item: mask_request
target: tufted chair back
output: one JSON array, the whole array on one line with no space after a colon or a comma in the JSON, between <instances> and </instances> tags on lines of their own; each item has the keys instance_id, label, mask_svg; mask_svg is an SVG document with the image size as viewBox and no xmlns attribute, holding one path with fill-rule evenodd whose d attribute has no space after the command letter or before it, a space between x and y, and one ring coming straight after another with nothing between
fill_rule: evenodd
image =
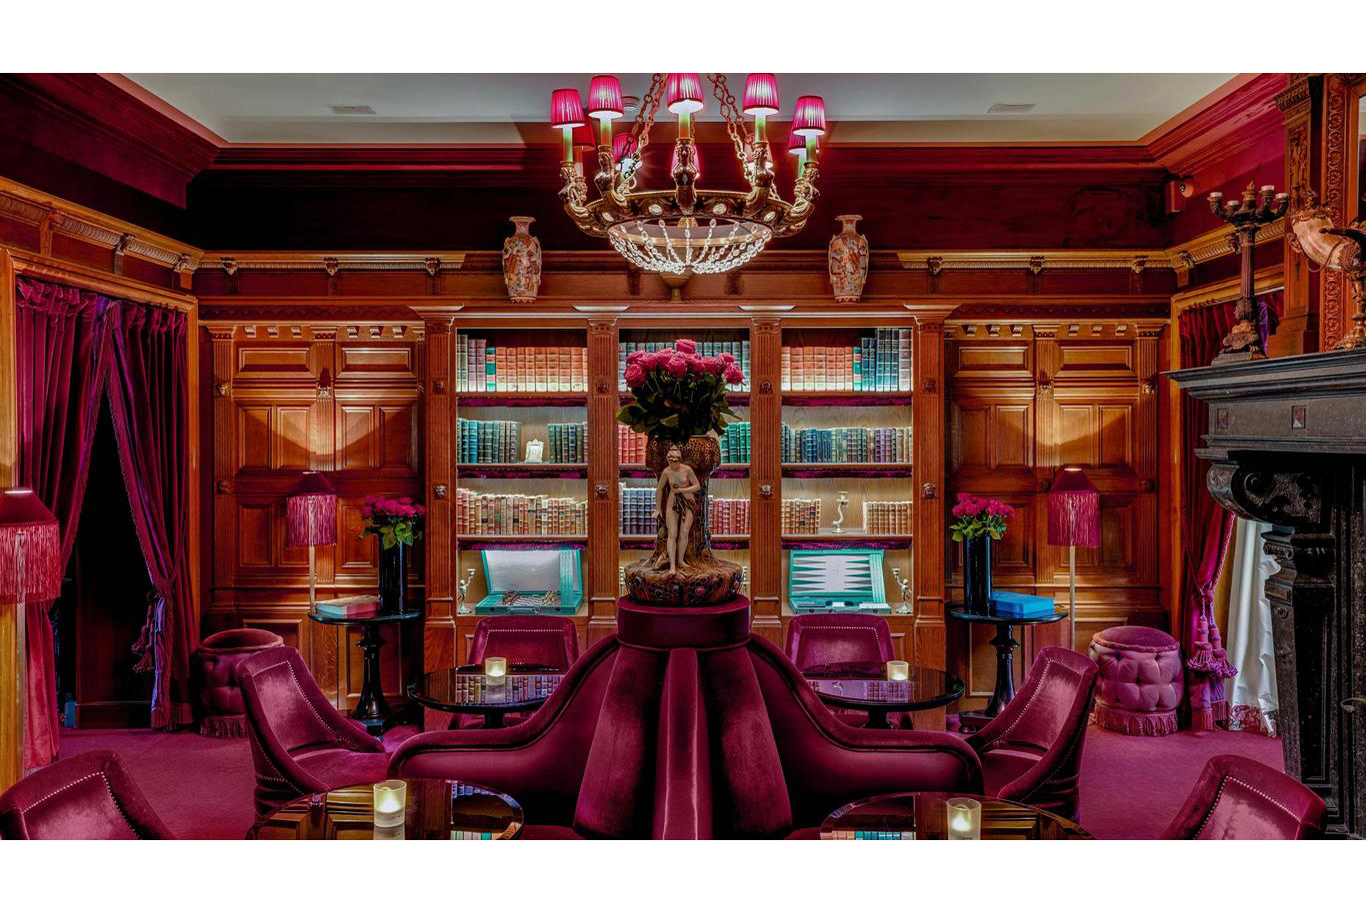
<instances>
[{"instance_id":1,"label":"tufted chair back","mask_svg":"<svg viewBox=\"0 0 1370 913\"><path fill-rule=\"evenodd\" d=\"M527 663L548 666L564 672L577 659L579 652L574 622L568 618L540 616L490 616L478 619L467 658L468 663L479 664L488 656L503 656L511 663Z\"/></svg>"},{"instance_id":2,"label":"tufted chair back","mask_svg":"<svg viewBox=\"0 0 1370 913\"><path fill-rule=\"evenodd\" d=\"M840 674L845 670L869 675L877 669L883 675L885 663L895 658L893 642L888 624L885 619L873 614L807 614L794 616L787 629L785 653L797 668L807 673L818 668L829 674Z\"/></svg>"},{"instance_id":3,"label":"tufted chair back","mask_svg":"<svg viewBox=\"0 0 1370 913\"><path fill-rule=\"evenodd\" d=\"M86 752L58 761L27 776L0 795L0 838L7 840L67 840L176 839L148 803L140 789L129 776L115 753L103 750Z\"/></svg>"},{"instance_id":4,"label":"tufted chair back","mask_svg":"<svg viewBox=\"0 0 1370 913\"><path fill-rule=\"evenodd\" d=\"M1210 758L1181 810L1164 833L1163 839L1228 840L1283 840L1316 838L1321 835L1325 813L1325 803L1306 786L1282 772L1241 756L1219 755Z\"/></svg>"}]
</instances>

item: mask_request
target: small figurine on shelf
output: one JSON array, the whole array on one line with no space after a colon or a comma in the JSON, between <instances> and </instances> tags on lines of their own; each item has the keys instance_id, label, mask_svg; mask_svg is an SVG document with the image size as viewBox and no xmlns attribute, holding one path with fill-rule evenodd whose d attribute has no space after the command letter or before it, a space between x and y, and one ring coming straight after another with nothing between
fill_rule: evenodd
<instances>
[{"instance_id":1,"label":"small figurine on shelf","mask_svg":"<svg viewBox=\"0 0 1370 913\"><path fill-rule=\"evenodd\" d=\"M912 614L911 599L911 581L902 577L900 568L892 567L891 570L893 577L900 590L901 604L895 609L895 614L905 615Z\"/></svg>"},{"instance_id":2,"label":"small figurine on shelf","mask_svg":"<svg viewBox=\"0 0 1370 913\"><path fill-rule=\"evenodd\" d=\"M665 563L673 576L680 569L690 567L686 559L690 540L689 535L699 509L698 499L694 496L700 489L700 483L693 469L682 462L682 449L673 444L666 452L667 465L661 474L657 488L658 507L656 515L664 520L667 537L666 554L658 563L658 570Z\"/></svg>"},{"instance_id":3,"label":"small figurine on shelf","mask_svg":"<svg viewBox=\"0 0 1370 913\"><path fill-rule=\"evenodd\" d=\"M459 602L457 614L462 615L468 615L473 613L474 609L467 604L466 600L469 589L473 581L476 571L474 568L468 568L464 579L458 581L458 592Z\"/></svg>"},{"instance_id":4,"label":"small figurine on shelf","mask_svg":"<svg viewBox=\"0 0 1370 913\"><path fill-rule=\"evenodd\" d=\"M844 509L850 502L848 492L844 490L837 491L836 502L837 515L833 523L833 535L840 535L844 532L842 525L844 521Z\"/></svg>"},{"instance_id":5,"label":"small figurine on shelf","mask_svg":"<svg viewBox=\"0 0 1370 913\"><path fill-rule=\"evenodd\" d=\"M527 442L525 450L525 463L542 463L545 445L542 440L534 438Z\"/></svg>"}]
</instances>

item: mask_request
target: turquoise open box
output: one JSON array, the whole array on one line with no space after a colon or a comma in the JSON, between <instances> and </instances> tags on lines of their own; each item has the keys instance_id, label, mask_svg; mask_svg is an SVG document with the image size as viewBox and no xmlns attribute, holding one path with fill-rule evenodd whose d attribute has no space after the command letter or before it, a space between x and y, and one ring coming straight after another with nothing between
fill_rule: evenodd
<instances>
[{"instance_id":1,"label":"turquoise open box","mask_svg":"<svg viewBox=\"0 0 1370 913\"><path fill-rule=\"evenodd\" d=\"M575 549L482 550L481 555L488 595L476 605L476 614L574 614L582 603L583 590L580 551Z\"/></svg>"},{"instance_id":2,"label":"turquoise open box","mask_svg":"<svg viewBox=\"0 0 1370 913\"><path fill-rule=\"evenodd\" d=\"M815 550L796 550L789 553L789 603L795 613L841 612L864 613L890 613L891 607L886 600L882 550L850 549L819 549Z\"/></svg>"}]
</instances>

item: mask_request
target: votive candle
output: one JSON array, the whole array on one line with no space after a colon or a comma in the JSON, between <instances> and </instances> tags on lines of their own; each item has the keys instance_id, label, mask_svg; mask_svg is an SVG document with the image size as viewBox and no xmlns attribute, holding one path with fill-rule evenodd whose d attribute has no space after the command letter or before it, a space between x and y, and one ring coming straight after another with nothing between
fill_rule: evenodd
<instances>
[{"instance_id":1,"label":"votive candle","mask_svg":"<svg viewBox=\"0 0 1370 913\"><path fill-rule=\"evenodd\" d=\"M406 781L397 779L381 781L373 785L373 824L379 828L390 828L404 824L407 787Z\"/></svg>"},{"instance_id":2,"label":"votive candle","mask_svg":"<svg viewBox=\"0 0 1370 913\"><path fill-rule=\"evenodd\" d=\"M980 840L981 824L981 805L977 800L961 797L957 797L946 801L947 819L947 840Z\"/></svg>"},{"instance_id":3,"label":"votive candle","mask_svg":"<svg viewBox=\"0 0 1370 913\"><path fill-rule=\"evenodd\" d=\"M489 656L484 659L484 670L487 678L494 679L503 679L507 672L507 661L505 657L495 656Z\"/></svg>"},{"instance_id":4,"label":"votive candle","mask_svg":"<svg viewBox=\"0 0 1370 913\"><path fill-rule=\"evenodd\" d=\"M907 681L909 678L909 665L906 661L893 660L886 662L886 670L887 680L892 681Z\"/></svg>"}]
</instances>

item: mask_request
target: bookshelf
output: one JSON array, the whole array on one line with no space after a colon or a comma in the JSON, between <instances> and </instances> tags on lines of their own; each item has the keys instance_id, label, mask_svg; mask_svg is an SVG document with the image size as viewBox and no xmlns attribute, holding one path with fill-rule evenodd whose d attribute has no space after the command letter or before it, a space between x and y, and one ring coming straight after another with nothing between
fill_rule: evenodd
<instances>
[{"instance_id":1,"label":"bookshelf","mask_svg":"<svg viewBox=\"0 0 1370 913\"><path fill-rule=\"evenodd\" d=\"M430 433L442 426L453 440L429 444L428 483L449 485L447 501L433 513L427 548L452 557L430 562L430 626L444 632L431 638L429 668L441 668L447 643L461 660L474 618L443 615L455 602L456 581L479 562L481 550L528 547L581 549L586 601L575 617L585 644L612 633L622 569L652 550L655 477L645 466L643 447L614 417L629 395L621 386L621 365L631 347L661 347L685 335L718 351L741 353L745 382L729 394L729 403L747 429L745 439L721 441L723 463L710 479L710 494L716 506L727 502L730 525L715 523L711 547L744 567L745 592L753 599L753 629L780 644L789 618L787 583L791 555L802 551L858 548L882 553L887 600L898 606L899 588L890 569L896 567L908 578L922 571L923 614L888 615L900 656L939 667L945 664L942 628L941 499L917 497L926 473L940 487L943 445L938 438L933 461L928 447L911 433L928 398L913 388L920 358L933 357L940 372L942 334L940 322L922 331L908 309L886 306L875 315L721 313L717 307L685 318L657 303L584 316L522 317L516 312L477 314L461 309L429 323L430 373L441 372L443 340L464 336L557 348L586 347L585 391L489 390L430 396L426 417ZM452 510L456 487L487 495L510 493L586 501L586 531L572 535L457 534L440 529ZM553 424L585 422L584 462L458 461L457 419L520 422L520 447ZM851 350L854 361L863 339L884 341L887 358L878 371L888 389L808 389L807 374L781 376L784 348ZM791 433L834 428L862 429L824 462L783 446L787 425ZM790 498L817 502L817 526L782 531L783 503ZM861 527L866 504L900 504L902 526L869 533ZM864 436L867 428L903 429L899 450ZM918 529L936 526L935 559L927 568L914 558L929 546ZM842 533L832 531L837 492L848 494ZM941 399L936 393L932 433L941 435ZM479 569L467 602L484 595ZM903 366L898 365L899 329L905 329Z\"/></svg>"}]
</instances>

